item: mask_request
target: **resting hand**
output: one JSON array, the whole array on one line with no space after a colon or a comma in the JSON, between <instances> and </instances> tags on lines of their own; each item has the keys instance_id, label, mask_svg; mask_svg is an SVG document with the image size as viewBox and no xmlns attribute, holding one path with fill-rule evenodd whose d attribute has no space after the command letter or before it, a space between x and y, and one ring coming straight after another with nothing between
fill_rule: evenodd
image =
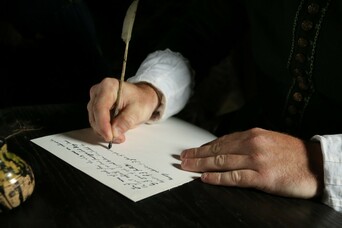
<instances>
[{"instance_id":1,"label":"resting hand","mask_svg":"<svg viewBox=\"0 0 342 228\"><path fill-rule=\"evenodd\" d=\"M181 155L181 167L185 170L199 172L204 172L201 177L203 182L216 185L234 186L255 188L269 193L283 196L303 198L309 198L317 196L321 193L322 189L323 175L322 154L319 143L313 142L305 142L297 138L284 134L257 128L226 135L198 148L194 148L183 151Z\"/></svg>"},{"instance_id":2,"label":"resting hand","mask_svg":"<svg viewBox=\"0 0 342 228\"><path fill-rule=\"evenodd\" d=\"M114 78L105 78L98 84L92 86L90 90L90 99L87 106L89 121L92 128L108 142L112 140L114 134L114 143L121 143L125 141L125 132L150 119L153 113L157 107L159 102L157 94L153 87L145 83L134 84L127 82L123 82L119 107L119 114L112 120L111 111L114 107L117 97L117 93L119 85L119 81Z\"/></svg>"}]
</instances>

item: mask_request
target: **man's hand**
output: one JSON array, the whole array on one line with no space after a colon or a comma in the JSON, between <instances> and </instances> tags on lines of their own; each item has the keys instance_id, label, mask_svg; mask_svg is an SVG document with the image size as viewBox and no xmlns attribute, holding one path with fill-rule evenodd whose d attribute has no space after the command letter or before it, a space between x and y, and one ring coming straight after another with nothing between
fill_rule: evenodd
<instances>
[{"instance_id":1,"label":"man's hand","mask_svg":"<svg viewBox=\"0 0 342 228\"><path fill-rule=\"evenodd\" d=\"M323 168L322 155L320 144L315 142L305 142L297 138L284 134L258 128L254 128L249 130L226 135L200 147L186 150L182 152L181 157L182 162L181 167L185 170L199 172L204 172L201 177L202 181L209 184L231 186L246 187L255 188L273 194L290 197L311 198L320 195L323 188Z\"/></svg>"},{"instance_id":2,"label":"man's hand","mask_svg":"<svg viewBox=\"0 0 342 228\"><path fill-rule=\"evenodd\" d=\"M114 143L121 143L125 141L125 132L149 120L159 103L157 94L153 87L145 83L134 84L126 82L123 83L121 92L122 92L120 100L119 114L112 120L111 111L114 107L117 97L117 93L119 85L119 81L114 78L105 78L98 84L92 86L90 90L90 99L87 106L89 121L92 128L108 142L112 140L114 135Z\"/></svg>"}]
</instances>

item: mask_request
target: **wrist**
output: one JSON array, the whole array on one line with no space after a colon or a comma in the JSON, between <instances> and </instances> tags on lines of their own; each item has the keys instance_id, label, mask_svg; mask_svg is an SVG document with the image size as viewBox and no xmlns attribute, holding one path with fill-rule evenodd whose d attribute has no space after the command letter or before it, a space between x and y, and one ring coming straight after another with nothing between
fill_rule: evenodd
<instances>
[{"instance_id":1,"label":"wrist","mask_svg":"<svg viewBox=\"0 0 342 228\"><path fill-rule=\"evenodd\" d=\"M149 103L150 104L152 108L151 107L152 112L151 119L155 119L158 118L159 114L159 111L158 111L162 103L162 99L163 95L158 89L149 83L145 82L136 83L141 89L143 89L147 97L149 98L147 103Z\"/></svg>"}]
</instances>

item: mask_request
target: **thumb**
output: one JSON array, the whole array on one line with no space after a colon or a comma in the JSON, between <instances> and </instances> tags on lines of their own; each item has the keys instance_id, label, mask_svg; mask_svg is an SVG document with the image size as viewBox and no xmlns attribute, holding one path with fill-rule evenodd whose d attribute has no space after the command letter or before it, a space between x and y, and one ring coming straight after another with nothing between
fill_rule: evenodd
<instances>
[{"instance_id":1,"label":"thumb","mask_svg":"<svg viewBox=\"0 0 342 228\"><path fill-rule=\"evenodd\" d=\"M112 127L113 137L113 142L116 143L121 143L125 141L125 133L129 130L136 127L141 122L136 114L135 114L126 110L122 110L115 118L113 121Z\"/></svg>"}]
</instances>

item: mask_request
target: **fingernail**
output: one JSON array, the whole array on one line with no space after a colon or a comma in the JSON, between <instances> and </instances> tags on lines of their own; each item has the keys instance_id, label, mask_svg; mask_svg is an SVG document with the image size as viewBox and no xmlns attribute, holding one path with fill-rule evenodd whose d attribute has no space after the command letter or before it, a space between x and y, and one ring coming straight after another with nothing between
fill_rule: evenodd
<instances>
[{"instance_id":1,"label":"fingernail","mask_svg":"<svg viewBox=\"0 0 342 228\"><path fill-rule=\"evenodd\" d=\"M114 127L113 130L113 138L117 138L122 134L120 129L116 127Z\"/></svg>"},{"instance_id":2,"label":"fingernail","mask_svg":"<svg viewBox=\"0 0 342 228\"><path fill-rule=\"evenodd\" d=\"M113 138L112 142L117 144L121 143L121 142L120 138Z\"/></svg>"},{"instance_id":3,"label":"fingernail","mask_svg":"<svg viewBox=\"0 0 342 228\"><path fill-rule=\"evenodd\" d=\"M121 143L122 141L122 133L120 129L118 128L113 128L113 137L112 142L115 143Z\"/></svg>"},{"instance_id":4,"label":"fingernail","mask_svg":"<svg viewBox=\"0 0 342 228\"><path fill-rule=\"evenodd\" d=\"M202 181L203 180L207 179L208 175L207 173L203 173L201 176Z\"/></svg>"}]
</instances>

